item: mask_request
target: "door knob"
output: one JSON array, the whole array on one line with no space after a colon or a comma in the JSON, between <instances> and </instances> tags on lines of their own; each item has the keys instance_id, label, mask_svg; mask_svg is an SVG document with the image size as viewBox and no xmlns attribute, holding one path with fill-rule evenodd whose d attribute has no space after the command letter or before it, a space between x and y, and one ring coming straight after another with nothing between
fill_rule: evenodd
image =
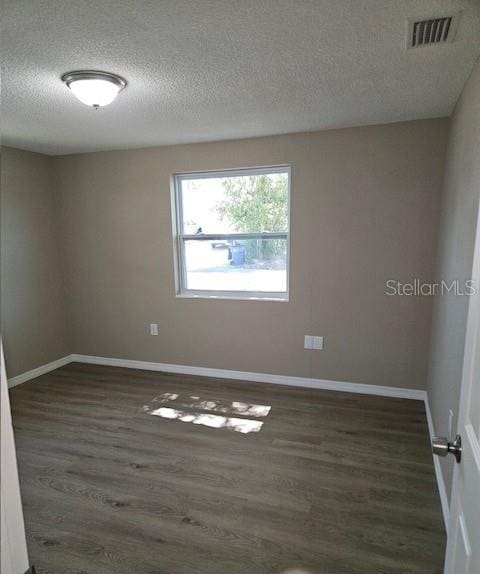
<instances>
[{"instance_id":1,"label":"door knob","mask_svg":"<svg viewBox=\"0 0 480 574\"><path fill-rule=\"evenodd\" d=\"M448 439L444 437L437 437L433 438L432 443L432 449L433 453L439 456L446 457L449 453L454 455L455 458L458 464L461 459L462 448L460 435L457 435L453 442L448 441Z\"/></svg>"}]
</instances>

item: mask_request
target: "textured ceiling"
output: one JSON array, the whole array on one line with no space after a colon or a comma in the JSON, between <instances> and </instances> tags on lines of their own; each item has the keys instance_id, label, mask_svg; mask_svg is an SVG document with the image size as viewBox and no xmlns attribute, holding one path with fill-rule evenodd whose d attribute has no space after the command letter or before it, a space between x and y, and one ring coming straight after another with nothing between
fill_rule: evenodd
<instances>
[{"instance_id":1,"label":"textured ceiling","mask_svg":"<svg viewBox=\"0 0 480 574\"><path fill-rule=\"evenodd\" d=\"M450 114L479 52L480 30L480 0L67 0L19 0L3 2L1 39L2 65L2 143L49 154L57 154L236 138L443 116ZM113 71L125 77L130 83L113 104L96 111L80 103L59 80L63 72L85 68ZM406 18L441 15L457 9L463 10L455 43L410 50L405 49Z\"/></svg>"}]
</instances>

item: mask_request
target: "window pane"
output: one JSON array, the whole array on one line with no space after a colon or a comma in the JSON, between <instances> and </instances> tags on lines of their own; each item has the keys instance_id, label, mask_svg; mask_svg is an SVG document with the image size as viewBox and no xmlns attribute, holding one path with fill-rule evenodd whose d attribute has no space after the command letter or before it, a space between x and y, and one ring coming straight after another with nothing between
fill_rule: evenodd
<instances>
[{"instance_id":1,"label":"window pane","mask_svg":"<svg viewBox=\"0 0 480 574\"><path fill-rule=\"evenodd\" d=\"M226 241L184 240L184 246L186 278L186 288L192 290L215 291L287 292L287 239L251 239L238 241L233 239Z\"/></svg>"},{"instance_id":2,"label":"window pane","mask_svg":"<svg viewBox=\"0 0 480 574\"><path fill-rule=\"evenodd\" d=\"M203 233L207 234L245 232L253 233L262 232L288 232L288 189L289 181L288 174L284 169L274 173L242 175L215 175L190 179L180 178L179 183L183 212L183 234Z\"/></svg>"}]
</instances>

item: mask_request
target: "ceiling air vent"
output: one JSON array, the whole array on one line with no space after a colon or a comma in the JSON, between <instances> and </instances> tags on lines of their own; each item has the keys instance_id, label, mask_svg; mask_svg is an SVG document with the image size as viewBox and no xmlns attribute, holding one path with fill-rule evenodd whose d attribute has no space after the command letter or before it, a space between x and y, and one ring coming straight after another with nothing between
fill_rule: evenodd
<instances>
[{"instance_id":1,"label":"ceiling air vent","mask_svg":"<svg viewBox=\"0 0 480 574\"><path fill-rule=\"evenodd\" d=\"M453 15L424 19L413 19L408 21L407 32L407 48L414 48L435 45L452 42L454 40L459 18L459 13Z\"/></svg>"}]
</instances>

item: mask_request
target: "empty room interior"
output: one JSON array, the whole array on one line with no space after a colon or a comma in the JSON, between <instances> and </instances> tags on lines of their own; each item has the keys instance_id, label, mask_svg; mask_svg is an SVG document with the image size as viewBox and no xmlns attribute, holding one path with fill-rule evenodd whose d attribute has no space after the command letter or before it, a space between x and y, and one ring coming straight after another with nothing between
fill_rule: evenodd
<instances>
[{"instance_id":1,"label":"empty room interior","mask_svg":"<svg viewBox=\"0 0 480 574\"><path fill-rule=\"evenodd\" d=\"M480 192L480 1L469 0L5 0L1 8L1 392L1 573L11 574L480 574L480 334L480 228L477 224Z\"/></svg>"}]
</instances>

